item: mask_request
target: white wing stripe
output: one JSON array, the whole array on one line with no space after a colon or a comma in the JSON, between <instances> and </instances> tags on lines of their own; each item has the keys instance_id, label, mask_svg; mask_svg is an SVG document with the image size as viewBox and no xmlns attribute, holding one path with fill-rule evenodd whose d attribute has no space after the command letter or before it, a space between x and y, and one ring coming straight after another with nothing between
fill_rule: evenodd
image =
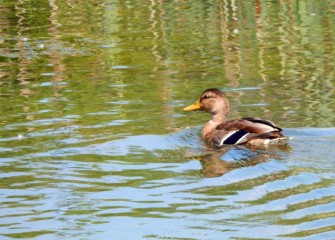
<instances>
[{"instance_id":1,"label":"white wing stripe","mask_svg":"<svg viewBox=\"0 0 335 240\"><path fill-rule=\"evenodd\" d=\"M246 141L246 137L250 134L248 133L246 134L235 143L235 145L237 145Z\"/></svg>"},{"instance_id":2,"label":"white wing stripe","mask_svg":"<svg viewBox=\"0 0 335 240\"><path fill-rule=\"evenodd\" d=\"M227 139L236 132L239 130L235 130L237 131L232 131L225 135L225 137L221 140L220 145L221 147L226 139Z\"/></svg>"}]
</instances>

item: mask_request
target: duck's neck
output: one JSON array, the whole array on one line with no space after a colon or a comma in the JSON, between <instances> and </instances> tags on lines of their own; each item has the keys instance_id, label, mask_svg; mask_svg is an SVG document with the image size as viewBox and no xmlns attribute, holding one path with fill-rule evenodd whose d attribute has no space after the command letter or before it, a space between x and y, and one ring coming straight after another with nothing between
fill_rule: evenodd
<instances>
[{"instance_id":1,"label":"duck's neck","mask_svg":"<svg viewBox=\"0 0 335 240\"><path fill-rule=\"evenodd\" d=\"M205 137L210 133L220 124L226 121L228 113L228 111L223 111L221 112L213 113L212 112L211 117L212 115L211 120L208 121L205 125L203 129L203 134L202 132L203 137Z\"/></svg>"}]
</instances>

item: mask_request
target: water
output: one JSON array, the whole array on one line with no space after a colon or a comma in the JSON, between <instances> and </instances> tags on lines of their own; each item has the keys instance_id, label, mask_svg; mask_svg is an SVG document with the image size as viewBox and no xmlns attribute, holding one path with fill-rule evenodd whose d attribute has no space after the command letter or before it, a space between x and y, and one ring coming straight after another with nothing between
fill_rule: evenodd
<instances>
[{"instance_id":1,"label":"water","mask_svg":"<svg viewBox=\"0 0 335 240\"><path fill-rule=\"evenodd\" d=\"M93 1L87 2L65 1L41 1L37 2L5 0L0 3L0 187L0 239L111 239L172 239L335 239L335 200L334 143L335 135L334 50L335 14L333 1L300 1L287 3L263 1L201 1L197 2L173 1ZM202 125L209 117L204 113L183 113L181 109L193 102L207 87L217 87L225 91L231 104L230 118L250 116L270 118L283 128L286 135L293 137L288 147L253 150L243 147L212 150L201 141L199 134Z\"/></svg>"}]
</instances>

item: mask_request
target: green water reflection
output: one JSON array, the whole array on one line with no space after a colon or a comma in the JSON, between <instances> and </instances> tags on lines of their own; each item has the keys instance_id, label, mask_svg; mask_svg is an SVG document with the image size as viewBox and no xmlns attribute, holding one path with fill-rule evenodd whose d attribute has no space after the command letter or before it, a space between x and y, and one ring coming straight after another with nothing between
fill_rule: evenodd
<instances>
[{"instance_id":1,"label":"green water reflection","mask_svg":"<svg viewBox=\"0 0 335 240\"><path fill-rule=\"evenodd\" d=\"M111 235L118 239L246 239L252 236L257 239L290 239L304 237L332 239L334 230L334 174L335 76L335 2L331 0L319 1L302 0L298 1L191 1L49 0L45 1L5 0L0 3L0 236L5 239L19 238L36 239L109 239ZM286 130L286 134L294 137L288 149L274 149L255 152L244 148L235 148L217 152L207 148L199 138L200 125L209 117L205 114L183 114L181 109L195 100L203 90L214 86L225 91L230 101L232 118L251 116L271 119Z\"/></svg>"}]
</instances>

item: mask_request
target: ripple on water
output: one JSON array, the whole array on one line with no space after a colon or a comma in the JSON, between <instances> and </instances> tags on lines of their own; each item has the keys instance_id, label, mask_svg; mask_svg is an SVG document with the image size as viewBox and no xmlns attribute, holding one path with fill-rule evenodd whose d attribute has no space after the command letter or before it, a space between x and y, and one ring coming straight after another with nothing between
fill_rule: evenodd
<instances>
[{"instance_id":1,"label":"ripple on water","mask_svg":"<svg viewBox=\"0 0 335 240\"><path fill-rule=\"evenodd\" d=\"M59 236L61 231L66 231L68 237L76 238L84 234L105 238L106 230L117 239L136 238L191 238L195 239L220 238L224 233L226 238L244 238L251 235L255 238L264 238L264 234L271 239L281 238L316 237L327 240L334 229L334 210L335 191L333 165L334 152L330 152L333 140L333 129L324 130L312 129L288 129L287 133L295 138L291 142L291 150L272 149L253 152L245 148L232 148L225 152L209 151L199 140L198 134L199 128L191 128L168 136L148 135L126 136L122 139L106 141L100 143L84 142L81 146L71 147L72 142L65 142L62 148L22 155L1 162L1 188L7 190L0 193L2 211L1 222L2 236L13 238L26 236L30 237ZM313 139L318 152L310 150L306 136ZM117 224L118 228L110 228L111 223ZM325 132L329 134L325 137L319 132Z\"/></svg>"}]
</instances>

